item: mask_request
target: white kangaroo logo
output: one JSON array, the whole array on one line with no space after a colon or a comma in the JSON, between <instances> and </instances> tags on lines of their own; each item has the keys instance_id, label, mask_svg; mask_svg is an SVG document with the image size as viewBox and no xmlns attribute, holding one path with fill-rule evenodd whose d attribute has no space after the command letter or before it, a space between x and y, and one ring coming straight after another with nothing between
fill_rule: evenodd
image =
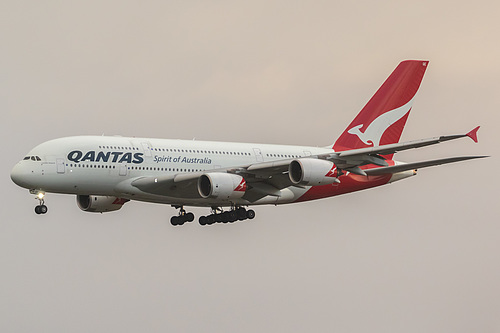
<instances>
[{"instance_id":1,"label":"white kangaroo logo","mask_svg":"<svg viewBox=\"0 0 500 333\"><path fill-rule=\"evenodd\" d=\"M413 98L409 102L404 105L400 107L387 112L381 115L372 121L370 125L362 132L359 130L365 125L363 124L355 126L348 130L348 133L355 135L364 143L367 145L379 146L381 138L385 131L393 124L399 120L409 112L412 106Z\"/></svg>"}]
</instances>

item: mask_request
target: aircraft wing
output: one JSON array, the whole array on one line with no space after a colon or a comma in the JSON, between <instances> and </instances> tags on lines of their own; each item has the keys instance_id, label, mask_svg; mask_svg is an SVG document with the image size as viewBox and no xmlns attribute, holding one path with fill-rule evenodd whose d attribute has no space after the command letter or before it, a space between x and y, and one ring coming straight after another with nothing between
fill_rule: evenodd
<instances>
[{"instance_id":1,"label":"aircraft wing","mask_svg":"<svg viewBox=\"0 0 500 333\"><path fill-rule=\"evenodd\" d=\"M280 196L280 190L294 185L290 180L288 174L288 168L293 159L284 159L279 161L261 162L242 166L209 170L199 172L153 177L141 177L132 181L131 185L144 192L158 195L188 198L200 198L197 187L197 183L200 176L207 173L217 172L237 174L244 178L248 186L244 198L252 202L268 195ZM390 154L405 150L419 148L464 137L469 137L476 142L479 126L468 133L464 134L445 136L373 147L342 151L317 155L309 157L332 161L338 169L348 171L354 174L366 176L389 174L443 164L478 158L482 158L487 156L474 156L456 157L427 161L389 166L386 160L381 155ZM359 168L370 164L378 166L380 168L366 169Z\"/></svg>"},{"instance_id":2,"label":"aircraft wing","mask_svg":"<svg viewBox=\"0 0 500 333\"><path fill-rule=\"evenodd\" d=\"M132 181L130 185L144 192L157 195L168 196L173 196L185 198L200 198L197 187L198 179L204 174L217 172L238 174L244 178L248 187L244 197L250 201L255 201L268 195L280 196L280 190L293 185L290 180L287 174L289 165L292 160L282 160L284 161L259 163L235 168L225 168L208 170L201 172L183 173L172 175L153 177L141 177Z\"/></svg>"}]
</instances>

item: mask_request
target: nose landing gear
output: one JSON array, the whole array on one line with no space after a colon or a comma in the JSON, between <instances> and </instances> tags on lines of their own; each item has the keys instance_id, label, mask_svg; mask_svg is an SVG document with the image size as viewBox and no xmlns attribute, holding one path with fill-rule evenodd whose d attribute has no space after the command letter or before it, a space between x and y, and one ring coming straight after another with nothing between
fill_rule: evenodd
<instances>
[{"instance_id":1,"label":"nose landing gear","mask_svg":"<svg viewBox=\"0 0 500 333\"><path fill-rule=\"evenodd\" d=\"M38 192L37 195L36 199L40 200L39 201L39 205L35 207L35 213L38 215L42 214L46 214L48 210L47 206L44 203L44 199L45 193L41 192Z\"/></svg>"}]
</instances>

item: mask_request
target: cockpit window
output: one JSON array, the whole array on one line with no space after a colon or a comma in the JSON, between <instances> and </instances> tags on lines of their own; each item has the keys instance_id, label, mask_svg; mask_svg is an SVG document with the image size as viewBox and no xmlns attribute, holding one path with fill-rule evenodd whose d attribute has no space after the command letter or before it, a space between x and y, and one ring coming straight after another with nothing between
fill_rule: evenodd
<instances>
[{"instance_id":1,"label":"cockpit window","mask_svg":"<svg viewBox=\"0 0 500 333\"><path fill-rule=\"evenodd\" d=\"M41 161L41 158L38 156L26 156L23 160Z\"/></svg>"},{"instance_id":2,"label":"cockpit window","mask_svg":"<svg viewBox=\"0 0 500 333\"><path fill-rule=\"evenodd\" d=\"M23 161L31 160L34 161L39 161L43 160L39 157L41 156L25 156L27 157L23 158Z\"/></svg>"}]
</instances>

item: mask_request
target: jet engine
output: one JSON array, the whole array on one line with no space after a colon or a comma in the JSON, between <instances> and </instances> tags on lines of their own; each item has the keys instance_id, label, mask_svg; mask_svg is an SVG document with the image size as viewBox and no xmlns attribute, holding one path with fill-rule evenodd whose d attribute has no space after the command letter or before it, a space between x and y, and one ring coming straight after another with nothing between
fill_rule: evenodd
<instances>
[{"instance_id":1,"label":"jet engine","mask_svg":"<svg viewBox=\"0 0 500 333\"><path fill-rule=\"evenodd\" d=\"M118 210L122 208L123 204L129 201L128 199L119 198L112 196L105 196L83 195L77 195L77 204L80 209L87 212L98 212L100 213L114 211Z\"/></svg>"},{"instance_id":2,"label":"jet engine","mask_svg":"<svg viewBox=\"0 0 500 333\"><path fill-rule=\"evenodd\" d=\"M214 199L229 200L241 198L244 195L247 188L244 178L238 175L226 173L205 173L198 180L198 191L201 197Z\"/></svg>"},{"instance_id":3,"label":"jet engine","mask_svg":"<svg viewBox=\"0 0 500 333\"><path fill-rule=\"evenodd\" d=\"M337 172L335 164L332 162L324 160L309 158L293 160L289 165L289 177L292 183L296 185L312 186L332 184L333 183L339 182L337 178Z\"/></svg>"}]
</instances>

